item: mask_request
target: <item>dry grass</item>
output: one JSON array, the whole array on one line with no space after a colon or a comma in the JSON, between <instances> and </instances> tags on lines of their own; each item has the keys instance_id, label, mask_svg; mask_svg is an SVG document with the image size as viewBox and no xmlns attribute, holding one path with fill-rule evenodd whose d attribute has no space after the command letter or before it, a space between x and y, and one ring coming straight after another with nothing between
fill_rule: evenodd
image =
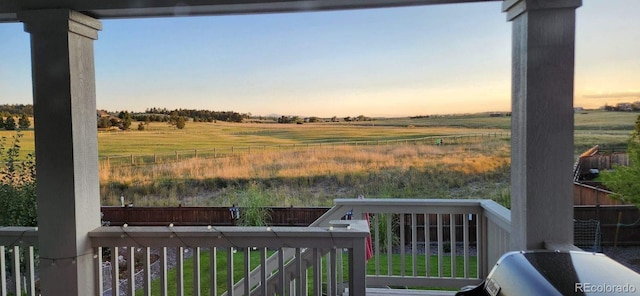
<instances>
[{"instance_id":1,"label":"dry grass","mask_svg":"<svg viewBox=\"0 0 640 296\"><path fill-rule=\"evenodd\" d=\"M138 205L169 205L177 203L188 205L228 204L233 202L249 189L270 198L272 205L326 205L334 198L355 196L361 192L369 196L400 197L416 197L445 192L485 178L494 179L498 183L508 182L509 152L507 143L502 140L477 144L436 146L420 144L352 147L348 146L328 147L299 151L268 152L213 159L191 159L180 162L155 165L114 167L103 164L100 175L104 199L103 204L116 204L121 194Z\"/></svg>"}]
</instances>

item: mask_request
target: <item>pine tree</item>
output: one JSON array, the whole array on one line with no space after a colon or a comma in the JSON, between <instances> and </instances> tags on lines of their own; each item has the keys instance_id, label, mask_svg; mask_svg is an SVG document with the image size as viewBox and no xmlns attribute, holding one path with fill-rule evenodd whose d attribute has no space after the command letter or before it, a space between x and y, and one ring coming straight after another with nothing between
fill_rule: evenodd
<instances>
[{"instance_id":1,"label":"pine tree","mask_svg":"<svg viewBox=\"0 0 640 296\"><path fill-rule=\"evenodd\" d=\"M31 123L29 119L26 114L22 114L18 121L18 125L20 129L27 129L30 127Z\"/></svg>"},{"instance_id":2,"label":"pine tree","mask_svg":"<svg viewBox=\"0 0 640 296\"><path fill-rule=\"evenodd\" d=\"M16 130L17 126L15 120L12 116L8 116L4 123L4 125L6 130Z\"/></svg>"}]
</instances>

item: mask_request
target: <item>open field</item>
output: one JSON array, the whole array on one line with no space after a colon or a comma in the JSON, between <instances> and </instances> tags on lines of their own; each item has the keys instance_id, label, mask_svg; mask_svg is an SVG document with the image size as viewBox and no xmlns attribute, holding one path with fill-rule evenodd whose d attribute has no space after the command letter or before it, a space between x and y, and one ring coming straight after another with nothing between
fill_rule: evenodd
<instances>
[{"instance_id":1,"label":"open field","mask_svg":"<svg viewBox=\"0 0 640 296\"><path fill-rule=\"evenodd\" d=\"M118 205L121 194L127 197L127 201L139 205L164 206L230 205L234 203L244 205L251 200L268 200L266 206L330 206L334 198L350 198L362 194L368 197L441 198L474 198L483 197L501 199L508 194L509 156L508 143L503 139L493 138L482 143L458 145L404 144L377 146L344 146L310 150L258 153L211 159L193 159L177 162L152 165L112 167L103 163L100 176L103 205Z\"/></svg>"},{"instance_id":2,"label":"open field","mask_svg":"<svg viewBox=\"0 0 640 296\"><path fill-rule=\"evenodd\" d=\"M380 141L424 137L484 133L504 133L510 130L510 117L491 117L486 114L471 114L412 119L401 118L378 119L374 121L356 122L289 124L237 124L220 122L216 123L197 123L189 122L183 130L177 130L165 123L154 122L144 131L132 130L128 131L98 132L99 156L115 155L148 154L186 150L250 146L326 143L338 143L346 141ZM608 146L624 146L628 135L632 131L636 118L640 113L627 112L585 111L575 114L575 136L576 150L581 151L588 147L598 144ZM25 130L21 145L23 154L34 152L34 139L33 130ZM9 138L15 135L15 131L0 130L0 136Z\"/></svg>"},{"instance_id":3,"label":"open field","mask_svg":"<svg viewBox=\"0 0 640 296\"><path fill-rule=\"evenodd\" d=\"M368 197L447 198L490 198L508 206L509 194L509 117L490 117L486 114L443 117L410 119L406 118L381 119L365 122L285 124L253 123L188 123L185 129L177 130L165 123L151 123L147 130L100 132L98 138L100 156L137 155L213 149L220 151L234 147L239 151L251 146L259 153L237 153L230 157L201 157L165 163L142 162L132 166L113 165L106 161L101 162L100 182L102 205L117 205L121 196L137 205L166 206L185 205L224 205L249 203L253 200L266 200L266 206L328 206L334 198L355 197L362 194ZM575 145L577 154L597 144L606 147L624 148L629 134L632 130L638 113L590 111L576 114ZM466 142L446 141L444 146L437 146L430 140L388 144L387 141L488 133L495 135ZM22 131L21 150L22 155L33 151L33 130ZM308 149L266 149L266 148L297 145ZM354 141L369 141L377 145L343 145ZM0 136L12 137L16 132L1 131Z\"/></svg>"}]
</instances>

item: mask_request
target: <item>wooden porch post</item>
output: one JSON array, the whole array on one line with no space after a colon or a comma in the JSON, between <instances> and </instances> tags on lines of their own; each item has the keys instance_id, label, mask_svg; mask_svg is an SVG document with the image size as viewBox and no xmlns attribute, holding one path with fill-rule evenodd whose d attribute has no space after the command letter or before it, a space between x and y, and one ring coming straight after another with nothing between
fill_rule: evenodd
<instances>
[{"instance_id":1,"label":"wooden porch post","mask_svg":"<svg viewBox=\"0 0 640 296\"><path fill-rule=\"evenodd\" d=\"M32 68L37 176L37 194L40 264L40 283L42 291L48 295L64 295L75 296L95 294L94 264L93 253L87 233L100 226L100 206L99 193L95 82L93 41L97 39L97 31L101 29L101 22L83 14L65 9L26 11L20 12L18 16L31 36Z\"/></svg>"},{"instance_id":2,"label":"wooden porch post","mask_svg":"<svg viewBox=\"0 0 640 296\"><path fill-rule=\"evenodd\" d=\"M550 244L570 246L573 242L573 208L572 189L573 139L574 116L573 108L575 28L575 9L581 5L581 0L505 0L502 6L513 26L512 45L512 110L511 219L512 223L511 246L515 250L530 249L541 249Z\"/></svg>"}]
</instances>

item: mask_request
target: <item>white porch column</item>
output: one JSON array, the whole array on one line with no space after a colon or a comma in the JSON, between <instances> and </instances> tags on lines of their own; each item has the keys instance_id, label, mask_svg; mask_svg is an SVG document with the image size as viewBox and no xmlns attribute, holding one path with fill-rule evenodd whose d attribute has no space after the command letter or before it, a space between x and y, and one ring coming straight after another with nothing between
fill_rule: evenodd
<instances>
[{"instance_id":1,"label":"white porch column","mask_svg":"<svg viewBox=\"0 0 640 296\"><path fill-rule=\"evenodd\" d=\"M572 191L573 139L574 118L573 109L575 27L575 9L581 5L581 0L505 0L502 6L513 26L512 45L512 111L511 218L512 224L511 243L512 249L542 249L547 244L567 245L573 243L573 204Z\"/></svg>"},{"instance_id":2,"label":"white porch column","mask_svg":"<svg viewBox=\"0 0 640 296\"><path fill-rule=\"evenodd\" d=\"M62 295L77 296L93 295L95 290L93 253L87 234L91 230L100 226L100 212L96 115L95 83L93 41L97 39L97 31L101 29L101 22L83 14L65 9L25 11L17 15L25 23L25 30L31 34L32 71L34 106L37 177L37 194L40 262L40 283L44 295Z\"/></svg>"}]
</instances>

